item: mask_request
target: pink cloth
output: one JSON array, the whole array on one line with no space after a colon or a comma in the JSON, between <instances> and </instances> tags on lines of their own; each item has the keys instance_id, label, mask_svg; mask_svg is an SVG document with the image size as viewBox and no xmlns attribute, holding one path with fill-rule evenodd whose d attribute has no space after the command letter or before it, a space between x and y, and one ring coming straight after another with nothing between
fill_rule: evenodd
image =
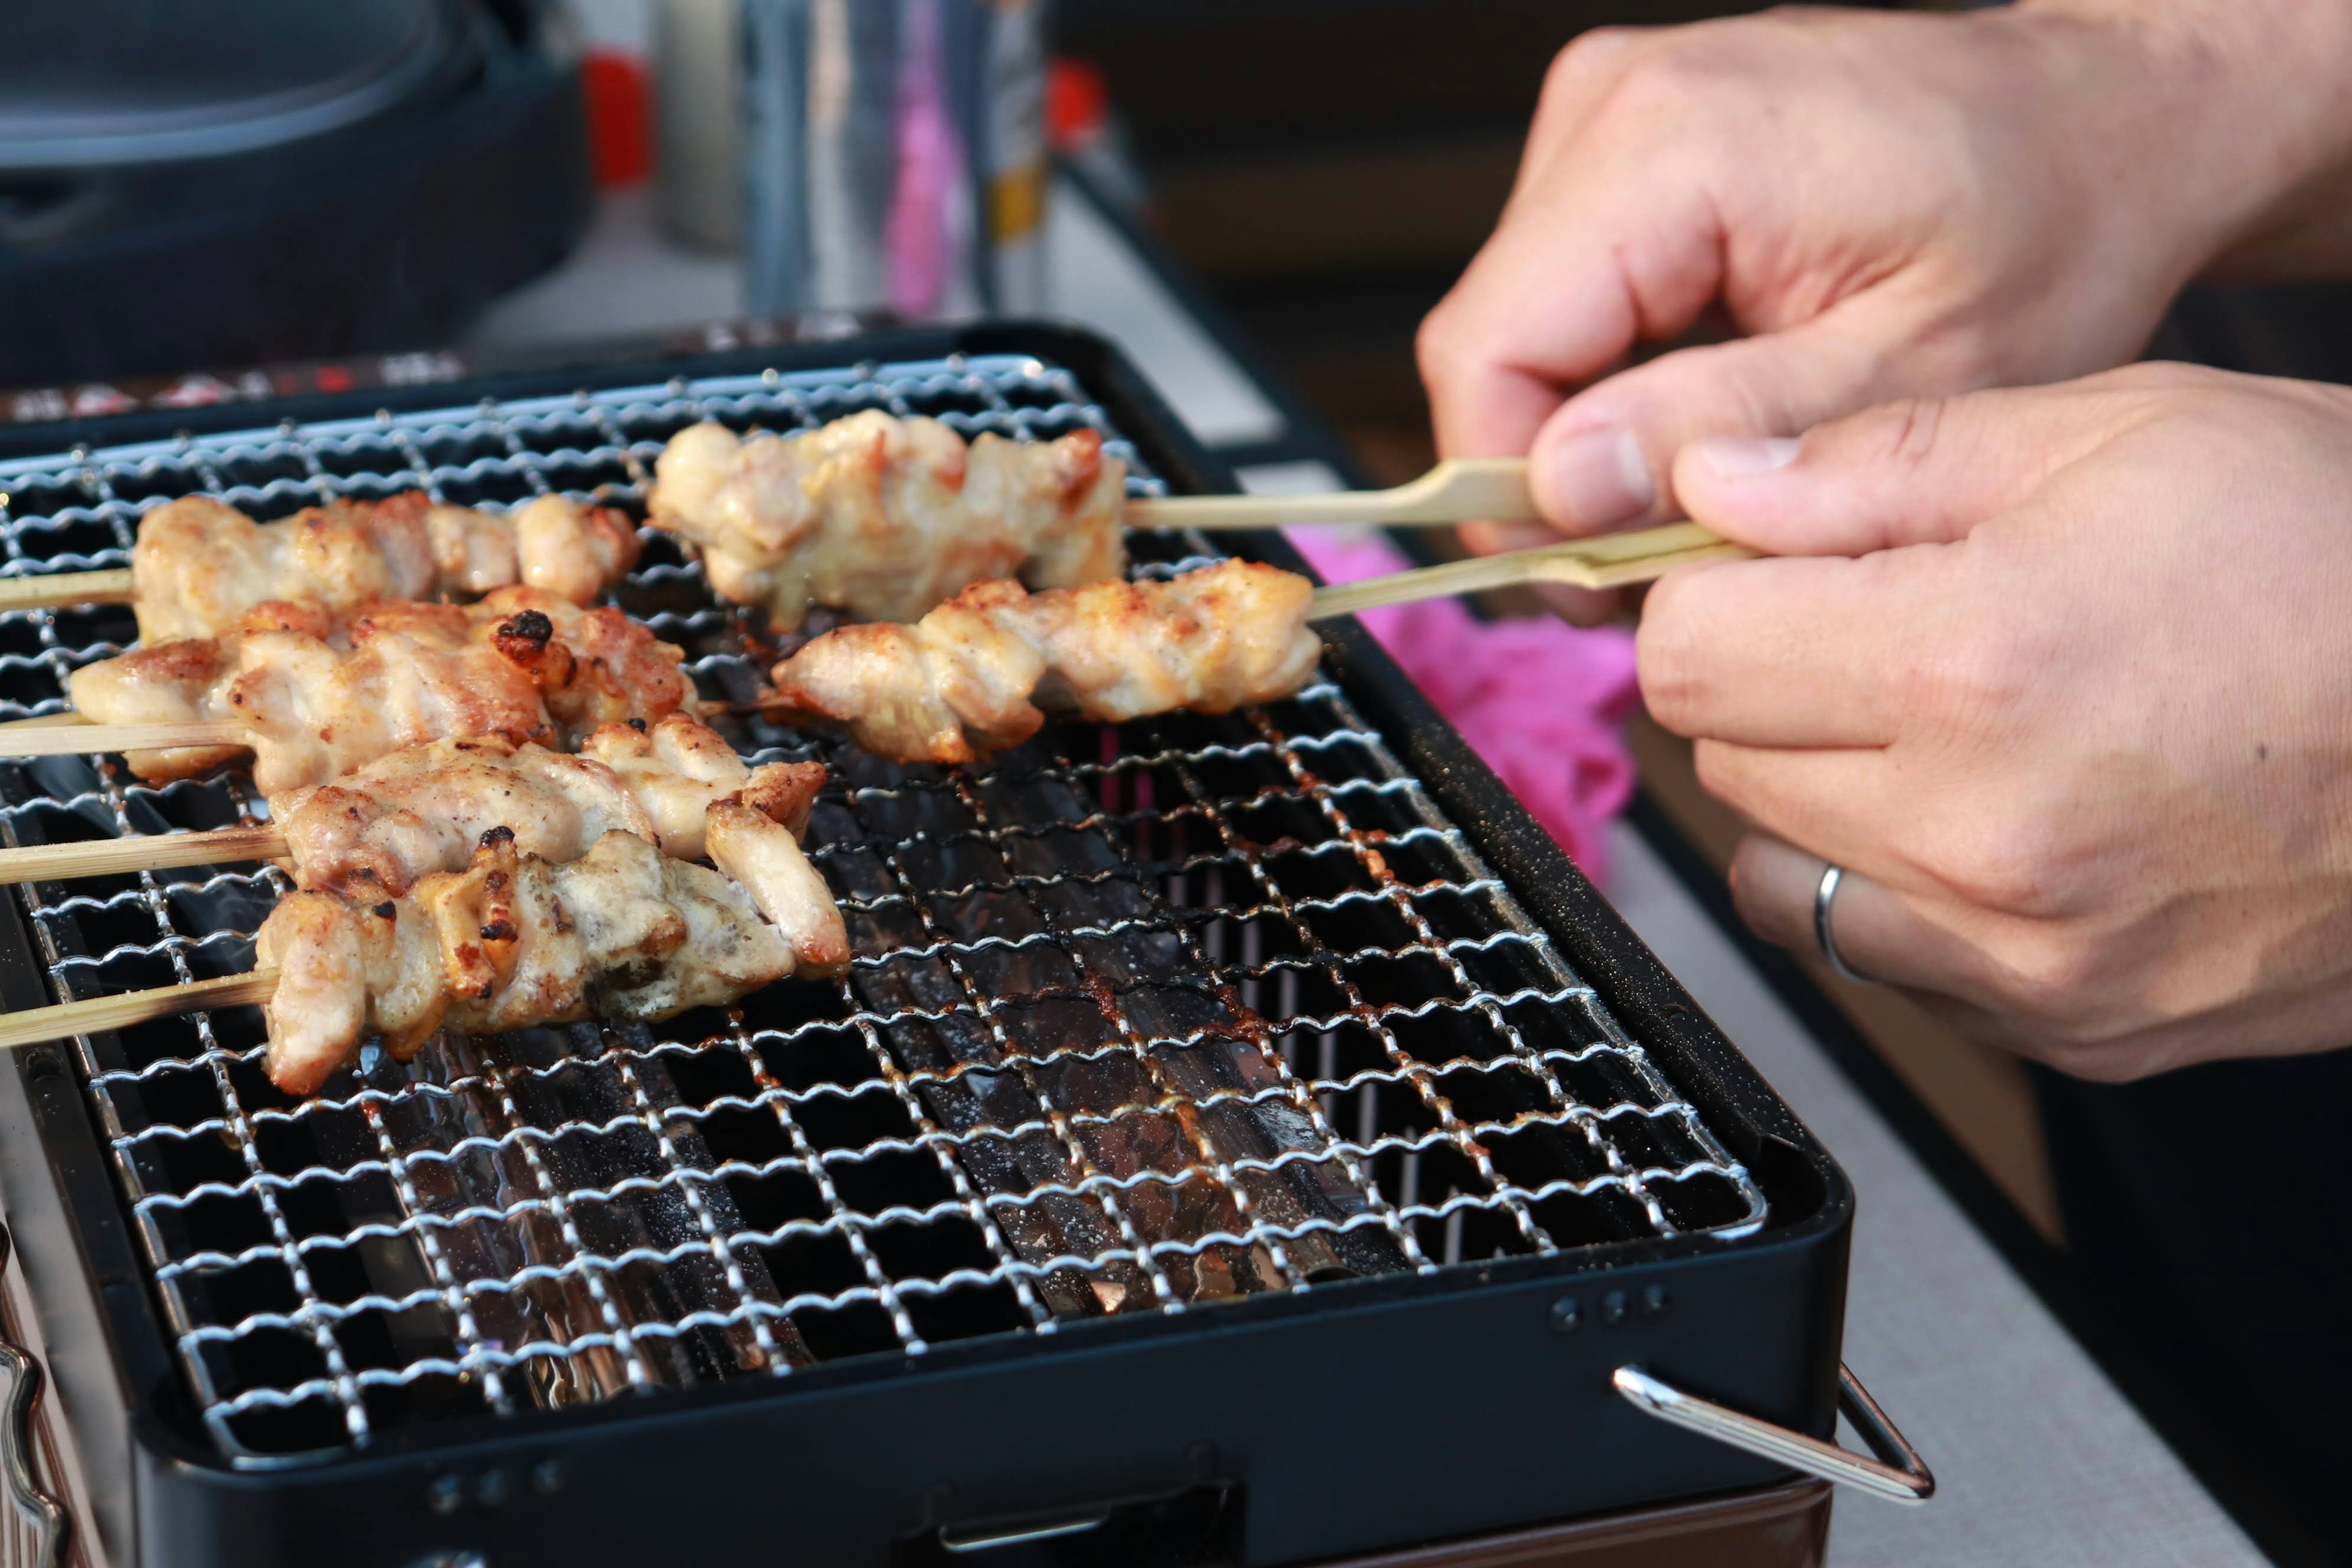
<instances>
[{"instance_id":1,"label":"pink cloth","mask_svg":"<svg viewBox=\"0 0 2352 1568\"><path fill-rule=\"evenodd\" d=\"M904 22L909 31L897 86L897 181L885 230L891 307L903 316L923 320L940 310L948 281L953 237L949 214L956 182L961 178L961 153L944 97L943 68L936 0L924 0L907 8Z\"/></svg>"},{"instance_id":2,"label":"pink cloth","mask_svg":"<svg viewBox=\"0 0 2352 1568\"><path fill-rule=\"evenodd\" d=\"M1549 617L1480 621L1457 599L1447 598L1371 610L1359 618L1594 883L1607 881L1606 825L1629 801L1636 774L1621 730L1637 692L1633 637L1622 628L1579 629ZM1407 569L1412 563L1381 536L1299 528L1286 536L1328 582L1339 583Z\"/></svg>"}]
</instances>

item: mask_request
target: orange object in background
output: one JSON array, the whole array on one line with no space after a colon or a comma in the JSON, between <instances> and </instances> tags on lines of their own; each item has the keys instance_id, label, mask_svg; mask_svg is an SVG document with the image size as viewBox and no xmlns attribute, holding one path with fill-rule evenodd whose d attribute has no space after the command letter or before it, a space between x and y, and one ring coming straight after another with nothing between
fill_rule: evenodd
<instances>
[{"instance_id":1,"label":"orange object in background","mask_svg":"<svg viewBox=\"0 0 2352 1568\"><path fill-rule=\"evenodd\" d=\"M649 75L645 62L635 55L593 48L584 54L580 66L594 182L601 187L625 185L646 178L652 167L651 98Z\"/></svg>"}]
</instances>

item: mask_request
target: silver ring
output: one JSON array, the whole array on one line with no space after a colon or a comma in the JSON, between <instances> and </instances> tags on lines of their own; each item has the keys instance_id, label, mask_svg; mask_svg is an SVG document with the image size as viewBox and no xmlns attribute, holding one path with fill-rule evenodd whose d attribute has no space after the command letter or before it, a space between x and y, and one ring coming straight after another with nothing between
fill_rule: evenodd
<instances>
[{"instance_id":1,"label":"silver ring","mask_svg":"<svg viewBox=\"0 0 2352 1568\"><path fill-rule=\"evenodd\" d=\"M1832 863L1826 865L1815 890L1812 913L1814 933L1822 957L1832 972L1842 978L1857 984L1874 984L1878 983L1852 968L1841 955L1833 937L1832 919L1832 902L1843 879L1843 868Z\"/></svg>"}]
</instances>

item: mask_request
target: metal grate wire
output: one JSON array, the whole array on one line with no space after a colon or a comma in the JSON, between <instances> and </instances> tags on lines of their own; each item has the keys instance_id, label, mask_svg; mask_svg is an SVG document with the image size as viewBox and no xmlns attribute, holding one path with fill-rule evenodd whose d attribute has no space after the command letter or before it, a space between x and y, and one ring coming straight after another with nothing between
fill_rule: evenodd
<instances>
[{"instance_id":1,"label":"metal grate wire","mask_svg":"<svg viewBox=\"0 0 2352 1568\"><path fill-rule=\"evenodd\" d=\"M438 1037L405 1065L372 1047L311 1100L289 1100L262 1077L257 1009L195 1015L73 1045L191 1394L223 1451L248 1465L368 1441L384 1428L752 1376L989 1333L1020 1332L1642 1235L1748 1233L1765 1220L1761 1192L1350 705L1328 680L1270 710L1105 726L1065 722L980 769L884 764L824 734L728 721L752 761L819 758L833 769L809 840L847 916L856 958L843 983L793 982L667 1023ZM5 574L121 566L146 509L199 489L268 518L329 499L422 488L446 500L505 507L550 489L635 504L664 439L696 418L787 429L873 405L1029 439L1091 425L1134 467L1139 494L1163 489L1066 371L1010 356L638 385L64 454L0 464ZM285 874L252 865L156 872L25 889L42 956L67 999L241 971ZM149 788L107 756L0 768L0 835L14 842L159 833L264 819L268 808L240 773ZM742 697L774 655L756 621L709 596L698 566L659 535L615 600L682 647L704 696ZM127 608L0 616L0 718L58 711L69 670L132 642ZM1138 536L1139 573L1166 574L1208 558L1199 536Z\"/></svg>"}]
</instances>

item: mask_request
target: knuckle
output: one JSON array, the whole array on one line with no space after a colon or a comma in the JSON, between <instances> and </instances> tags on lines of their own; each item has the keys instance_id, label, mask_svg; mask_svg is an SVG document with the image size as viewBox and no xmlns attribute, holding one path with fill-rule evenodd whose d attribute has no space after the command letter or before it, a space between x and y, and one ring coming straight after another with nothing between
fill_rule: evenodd
<instances>
[{"instance_id":1,"label":"knuckle","mask_svg":"<svg viewBox=\"0 0 2352 1568\"><path fill-rule=\"evenodd\" d=\"M2158 1070L2158 1065L2143 1052L2116 1048L2121 1036L2110 1033L2090 1036L2063 1030L2039 1032L2028 1037L2027 1044L2035 1058L2062 1074L2084 1081L2109 1084L2126 1083L2139 1080Z\"/></svg>"},{"instance_id":2,"label":"knuckle","mask_svg":"<svg viewBox=\"0 0 2352 1568\"><path fill-rule=\"evenodd\" d=\"M1924 466L1936 455L1950 408L1949 400L1942 397L1912 396L1899 399L1885 406L1869 423L1865 457L1876 464L1913 471Z\"/></svg>"},{"instance_id":3,"label":"knuckle","mask_svg":"<svg viewBox=\"0 0 2352 1568\"><path fill-rule=\"evenodd\" d=\"M1546 71L1539 100L1545 110L1556 110L1586 92L1603 70L1616 61L1636 35L1632 28L1612 26L1590 28L1575 37L1557 52Z\"/></svg>"},{"instance_id":4,"label":"knuckle","mask_svg":"<svg viewBox=\"0 0 2352 1568\"><path fill-rule=\"evenodd\" d=\"M2037 672L2032 640L2009 623L1958 631L1937 642L1909 672L1908 694L1927 724L1948 737L1972 732L1994 715L2013 711L2032 693Z\"/></svg>"},{"instance_id":5,"label":"knuckle","mask_svg":"<svg viewBox=\"0 0 2352 1568\"><path fill-rule=\"evenodd\" d=\"M1988 951L1987 987L2022 1034L2053 1051L2084 1056L2100 1052L2138 1027L2143 1010L2133 1005L2127 956L2097 935L2073 925L2037 921L2020 930Z\"/></svg>"},{"instance_id":6,"label":"knuckle","mask_svg":"<svg viewBox=\"0 0 2352 1568\"><path fill-rule=\"evenodd\" d=\"M1918 868L1960 900L1979 910L2027 919L2045 919L2059 911L2059 860L2048 834L2004 816L1999 818L1929 833L1913 856Z\"/></svg>"},{"instance_id":7,"label":"knuckle","mask_svg":"<svg viewBox=\"0 0 2352 1568\"><path fill-rule=\"evenodd\" d=\"M2097 967L2083 951L2037 927L2027 937L2009 942L1994 957L1993 988L2007 1010L2035 1026L2039 1034L2058 1043L2084 1043L2084 993L2097 976Z\"/></svg>"},{"instance_id":8,"label":"knuckle","mask_svg":"<svg viewBox=\"0 0 2352 1568\"><path fill-rule=\"evenodd\" d=\"M1414 348L1417 367L1424 381L1433 384L1444 380L1462 356L1461 331L1458 323L1459 309L1450 294L1426 315L1415 332Z\"/></svg>"}]
</instances>

